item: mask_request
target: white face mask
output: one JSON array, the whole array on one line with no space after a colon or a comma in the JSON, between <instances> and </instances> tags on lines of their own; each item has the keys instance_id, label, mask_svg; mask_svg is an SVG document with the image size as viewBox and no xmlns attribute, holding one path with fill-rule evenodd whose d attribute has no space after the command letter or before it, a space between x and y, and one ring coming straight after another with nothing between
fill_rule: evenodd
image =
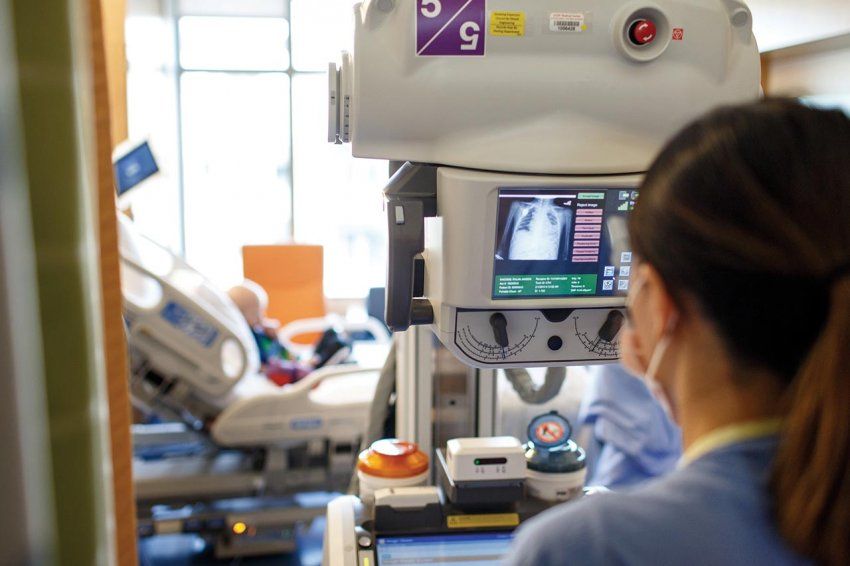
<instances>
[{"instance_id":1,"label":"white face mask","mask_svg":"<svg viewBox=\"0 0 850 566\"><path fill-rule=\"evenodd\" d=\"M621 361L625 368L643 380L650 392L670 418L674 417L670 400L657 378L657 373L669 348L673 333L678 323L678 315L673 315L667 323L662 336L654 348L648 363L644 363L640 355L640 340L631 322L628 320L620 340ZM629 300L629 307L633 301L643 287L645 280L641 280L639 284L635 286Z\"/></svg>"}]
</instances>

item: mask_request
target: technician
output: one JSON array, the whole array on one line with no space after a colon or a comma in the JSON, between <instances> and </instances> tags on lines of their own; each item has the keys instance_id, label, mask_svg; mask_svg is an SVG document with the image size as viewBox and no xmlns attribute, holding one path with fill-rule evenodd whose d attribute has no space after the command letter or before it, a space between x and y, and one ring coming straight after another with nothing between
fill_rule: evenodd
<instances>
[{"instance_id":1,"label":"technician","mask_svg":"<svg viewBox=\"0 0 850 566\"><path fill-rule=\"evenodd\" d=\"M633 249L641 258L630 299L630 326L621 337L625 363L640 374L682 427L685 453L677 471L634 490L589 497L551 510L521 527L507 562L518 565L715 564L719 565L850 564L850 119L840 112L810 109L789 101L767 101L756 105L718 110L687 128L670 143L648 173L630 227Z\"/></svg>"}]
</instances>

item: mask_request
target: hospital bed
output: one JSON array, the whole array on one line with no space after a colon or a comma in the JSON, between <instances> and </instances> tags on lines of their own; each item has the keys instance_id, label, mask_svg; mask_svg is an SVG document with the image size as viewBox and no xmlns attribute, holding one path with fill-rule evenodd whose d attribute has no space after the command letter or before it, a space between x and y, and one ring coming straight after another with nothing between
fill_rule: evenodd
<instances>
[{"instance_id":1,"label":"hospital bed","mask_svg":"<svg viewBox=\"0 0 850 566\"><path fill-rule=\"evenodd\" d=\"M352 324L350 330L365 331L375 337L375 342L355 344L352 356L368 365L346 364L320 368L296 383L280 387L261 373L257 345L243 316L229 298L183 260L142 235L130 219L119 214L122 286L131 371L130 386L133 403L143 414L156 416L163 423L133 428L137 457L134 462L135 487L140 509L140 532L147 535L196 529L218 537L218 556L290 550L292 539L270 544L268 532L286 524L320 515L322 506L301 507L282 497L305 491L342 490L348 479L389 342L385 327L377 321ZM314 320L281 330L288 342L294 335L344 321ZM221 502L241 497L237 512ZM252 533L257 545L249 545Z\"/></svg>"}]
</instances>

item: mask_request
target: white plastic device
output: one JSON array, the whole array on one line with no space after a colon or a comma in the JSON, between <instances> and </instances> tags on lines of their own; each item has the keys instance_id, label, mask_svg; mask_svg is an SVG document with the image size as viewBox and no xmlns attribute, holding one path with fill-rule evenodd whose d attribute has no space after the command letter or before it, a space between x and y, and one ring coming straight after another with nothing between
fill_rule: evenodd
<instances>
[{"instance_id":1,"label":"white plastic device","mask_svg":"<svg viewBox=\"0 0 850 566\"><path fill-rule=\"evenodd\" d=\"M327 522L324 534L322 565L327 566L355 566L362 565L358 555L359 546L358 545L356 527L358 518L363 512L363 504L358 498L352 495L338 497L328 504L327 513Z\"/></svg>"},{"instance_id":2,"label":"white plastic device","mask_svg":"<svg viewBox=\"0 0 850 566\"><path fill-rule=\"evenodd\" d=\"M389 490L412 489L419 486L424 486L428 481L429 475L428 470L418 475L405 478L385 478L369 475L358 469L357 474L359 485L359 490L358 494L360 498L364 503L370 504L375 500L377 492Z\"/></svg>"},{"instance_id":3,"label":"white plastic device","mask_svg":"<svg viewBox=\"0 0 850 566\"><path fill-rule=\"evenodd\" d=\"M521 13L525 20L521 35L499 36L489 33L489 25L480 31L480 41L485 44L483 55L426 56L417 46L417 28L435 3L430 0L366 0L355 5L355 51L342 55L335 107L338 119L330 121L330 137L343 142L350 138L355 156L447 165L490 171L582 175L644 172L663 143L683 125L716 105L756 99L759 95L760 61L749 10L742 0L575 0L567 5L561 0L476 0L485 5L487 25L495 11ZM658 38L649 45L637 46L628 40L629 27L638 19L651 19L658 29ZM567 11L581 17L585 28L579 32L552 31L552 20ZM450 24L442 33L455 31Z\"/></svg>"},{"instance_id":4,"label":"white plastic device","mask_svg":"<svg viewBox=\"0 0 850 566\"><path fill-rule=\"evenodd\" d=\"M456 482L500 480L520 480L526 478L526 462L522 445L519 440L513 437L480 437L476 438L462 438L449 440L447 444L446 461L450 478Z\"/></svg>"},{"instance_id":5,"label":"white plastic device","mask_svg":"<svg viewBox=\"0 0 850 566\"><path fill-rule=\"evenodd\" d=\"M496 241L495 226L497 221L499 193L501 189L521 188L556 189L583 191L608 190L634 190L640 183L640 175L587 177L510 175L443 167L437 170L437 217L425 219L425 295L434 306L433 327L441 341L457 357L472 367L543 367L572 364L597 364L615 361L620 356L617 342L599 336L613 309L619 312L623 306L622 297L503 299L492 298ZM622 262L620 248L625 251L627 236L625 223L608 222L603 234L611 240L615 257L610 263L617 273L632 264ZM494 312L502 312L507 319L509 344L505 347L498 346L489 320ZM554 350L549 342L552 337L558 337L561 346Z\"/></svg>"},{"instance_id":6,"label":"white plastic device","mask_svg":"<svg viewBox=\"0 0 850 566\"><path fill-rule=\"evenodd\" d=\"M376 507L381 506L387 506L396 509L403 509L407 510L416 509L420 509L430 504L441 504L439 488L434 486L421 486L419 487L387 488L377 490L374 495Z\"/></svg>"},{"instance_id":7,"label":"white plastic device","mask_svg":"<svg viewBox=\"0 0 850 566\"><path fill-rule=\"evenodd\" d=\"M580 497L583 492L587 471L585 468L578 471L559 474L550 474L527 470L526 484L529 496L545 501L556 502L568 501Z\"/></svg>"}]
</instances>

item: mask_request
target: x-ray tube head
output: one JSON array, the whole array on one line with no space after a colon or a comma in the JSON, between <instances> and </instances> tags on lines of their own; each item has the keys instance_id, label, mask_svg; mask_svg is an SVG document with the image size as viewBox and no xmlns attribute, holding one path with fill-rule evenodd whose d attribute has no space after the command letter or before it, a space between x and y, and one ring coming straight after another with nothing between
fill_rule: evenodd
<instances>
[{"instance_id":1,"label":"x-ray tube head","mask_svg":"<svg viewBox=\"0 0 850 566\"><path fill-rule=\"evenodd\" d=\"M461 2L453 11L445 1L439 14L415 2L365 1L355 7L355 49L343 56L330 87L331 139L350 143L355 157L386 159L405 163L385 188L389 247L386 320L392 330L403 331L415 324L430 324L443 343L464 363L483 368L515 368L613 362L619 357L618 334L626 297L631 286L634 261L627 236L627 218L636 205L642 177L666 142L682 127L717 106L755 101L760 95L760 55L744 0L594 0L574 7L586 25L579 31L561 30L553 18L566 8L561 0ZM527 25L516 38L488 33L493 12L524 10ZM658 30L652 42L640 45L629 39L633 22L650 17ZM467 23L481 28L476 49L467 48L459 31Z\"/></svg>"}]
</instances>

